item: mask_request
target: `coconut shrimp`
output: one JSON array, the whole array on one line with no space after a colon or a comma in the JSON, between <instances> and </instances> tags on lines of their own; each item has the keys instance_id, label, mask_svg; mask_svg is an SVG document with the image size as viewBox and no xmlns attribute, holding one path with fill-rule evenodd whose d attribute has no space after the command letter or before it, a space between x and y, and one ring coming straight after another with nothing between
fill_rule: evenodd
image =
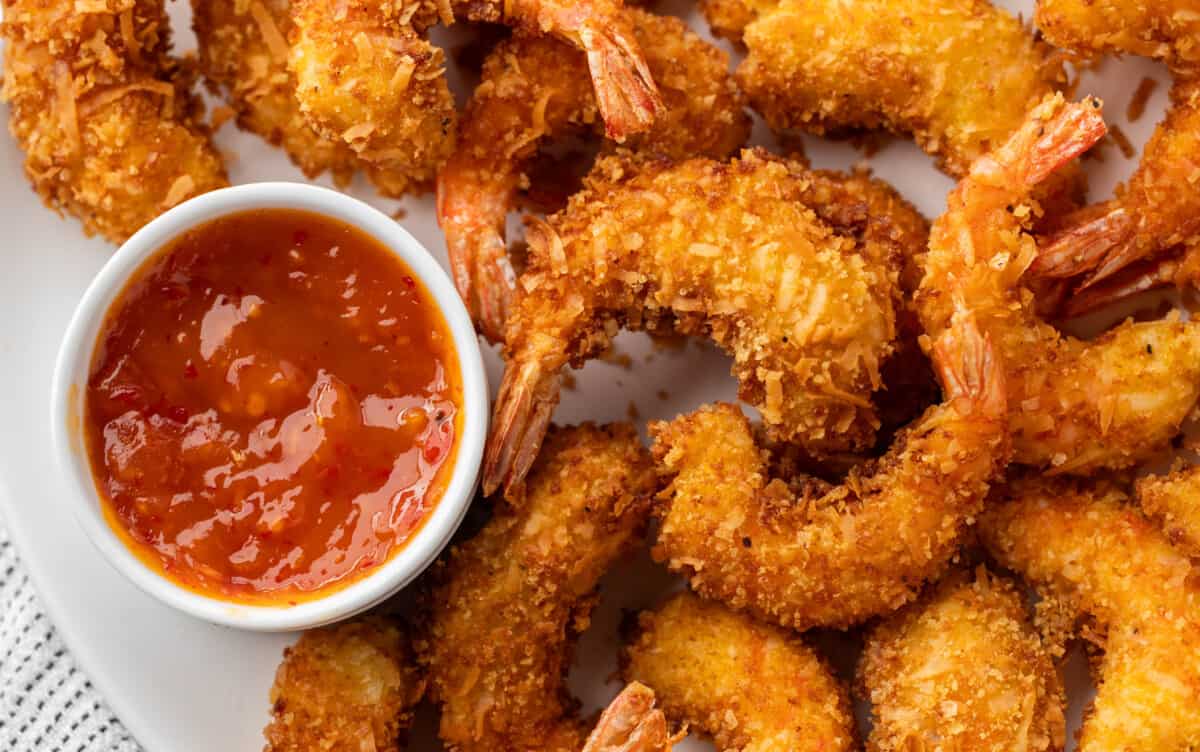
<instances>
[{"instance_id":1,"label":"coconut shrimp","mask_svg":"<svg viewBox=\"0 0 1200 752\"><path fill-rule=\"evenodd\" d=\"M1097 468L1125 468L1161 449L1200 399L1200 325L1170 317L1161 321L1125 324L1097 339L1086 342L1066 336L1037 316L1033 297L1020 280L1037 253L1036 240L1024 231L1037 210L1028 193L1057 168L1091 146L1105 131L1098 100L1069 104L1056 95L1034 109L1025 125L1003 146L977 162L948 198L948 211L934 223L918 305L927 334L934 336L945 329L958 298L946 291L958 288L993 341L1007 373L1009 422L1017 462L1063 472L1084 473Z\"/></svg>"},{"instance_id":2,"label":"coconut shrimp","mask_svg":"<svg viewBox=\"0 0 1200 752\"><path fill-rule=\"evenodd\" d=\"M1064 278L1082 276L1080 287L1085 289L1112 276L1139 260L1163 254L1178 245L1196 240L1200 230L1200 199L1192 187L1198 165L1196 155L1200 150L1200 80L1178 82L1172 89L1172 105L1146 146L1138 169L1113 199L1081 210L1064 221L1064 226L1042 242L1038 257L1030 268L1030 274L1046 278Z\"/></svg>"},{"instance_id":3,"label":"coconut shrimp","mask_svg":"<svg viewBox=\"0 0 1200 752\"><path fill-rule=\"evenodd\" d=\"M369 749L381 752L400 752L403 738L413 719L413 709L423 695L425 682L416 664L409 639L397 623L387 617L378 615L357 618L337 625L305 632L294 646L286 649L271 690L272 720L263 732L267 740L265 752L307 752L330 749Z\"/></svg>"},{"instance_id":4,"label":"coconut shrimp","mask_svg":"<svg viewBox=\"0 0 1200 752\"><path fill-rule=\"evenodd\" d=\"M1037 0L1036 24L1052 44L1082 55L1126 53L1163 60L1176 70L1192 70L1200 63L1200 19L1195 0Z\"/></svg>"},{"instance_id":5,"label":"coconut shrimp","mask_svg":"<svg viewBox=\"0 0 1200 752\"><path fill-rule=\"evenodd\" d=\"M97 233L117 244L165 210L190 197L228 184L224 167L201 120L201 104L190 92L190 79L170 53L170 34L162 0L109 0L87 3L49 3L38 0L3 0L5 41L3 99L11 105L10 129L26 155L25 172L47 206L79 218L87 235Z\"/></svg>"},{"instance_id":6,"label":"coconut shrimp","mask_svg":"<svg viewBox=\"0 0 1200 752\"><path fill-rule=\"evenodd\" d=\"M914 598L924 582L940 574L959 547L961 536L982 506L990 483L1005 466L1009 452L1005 422L1005 390L1003 369L969 315L963 311L934 347L934 361L943 385L944 400L906 429L882 458L855 467L840 486L806 485L770 474L767 457L755 441L748 419L734 405L720 404L650 427L662 490L656 498L655 513L661 520L652 556L686 577L695 592L763 619L800 630L816 626L847 627L895 609Z\"/></svg>"},{"instance_id":7,"label":"coconut shrimp","mask_svg":"<svg viewBox=\"0 0 1200 752\"><path fill-rule=\"evenodd\" d=\"M796 633L759 622L687 592L678 594L654 610L639 614L636 635L622 655L623 675L652 686L668 716L713 737L719 750L750 752L834 752L855 750L854 720L847 691L817 654Z\"/></svg>"},{"instance_id":8,"label":"coconut shrimp","mask_svg":"<svg viewBox=\"0 0 1200 752\"><path fill-rule=\"evenodd\" d=\"M620 326L709 336L733 355L740 397L756 406L771 429L815 452L869 447L878 421L869 397L879 386L879 364L893 351L897 260L890 245L864 242L821 221L805 202L817 184L804 167L752 150L729 162L695 159L679 163L618 157L599 160L590 177L561 213L529 227L530 262L507 327L506 368L496 404L485 464L484 489L514 488L527 471L558 397L562 370L568 363L577 366L606 348Z\"/></svg>"},{"instance_id":9,"label":"coconut shrimp","mask_svg":"<svg viewBox=\"0 0 1200 752\"><path fill-rule=\"evenodd\" d=\"M440 736L450 750L581 750L588 731L576 712L577 704L564 685L575 637L587 626L599 578L639 540L648 518L648 499L654 484L652 465L632 426L621 424L605 427L588 425L551 431L526 483L523 503L516 509L500 504L479 535L454 549L435 573L429 621L422 644L422 661L429 666L431 696L441 707Z\"/></svg>"},{"instance_id":10,"label":"coconut shrimp","mask_svg":"<svg viewBox=\"0 0 1200 752\"><path fill-rule=\"evenodd\" d=\"M1181 550L1200 560L1200 465L1178 469L1165 476L1146 476L1136 483L1136 500L1146 514L1159 523L1169 540Z\"/></svg>"},{"instance_id":11,"label":"coconut shrimp","mask_svg":"<svg viewBox=\"0 0 1200 752\"><path fill-rule=\"evenodd\" d=\"M872 752L906 752L911 749L932 752L1052 752L1065 748L1065 693L1059 673L1028 616L1022 594L1009 580L991 574L981 566L973 576L961 571L950 574L924 597L876 626L868 636L859 668L859 683L873 707L873 730L866 746Z\"/></svg>"},{"instance_id":12,"label":"coconut shrimp","mask_svg":"<svg viewBox=\"0 0 1200 752\"><path fill-rule=\"evenodd\" d=\"M705 0L701 8L717 33L745 44L749 53L737 71L738 82L774 130L797 129L820 134L849 129L883 129L912 137L952 175L963 175L974 160L999 144L1021 124L1026 110L1065 81L1062 66L1048 46L1035 39L1017 18L983 0L928 0L919 3L890 0Z\"/></svg>"},{"instance_id":13,"label":"coconut shrimp","mask_svg":"<svg viewBox=\"0 0 1200 752\"><path fill-rule=\"evenodd\" d=\"M506 252L504 225L525 170L543 142L580 130L600 130L598 102L586 76L586 59L563 41L548 37L515 36L497 46L484 62L482 79L468 104L460 125L457 149L438 173L438 220L445 233L455 283L481 331L494 342L503 339L503 327L515 288L515 277ZM689 31L683 22L632 7L625 11L663 98L664 110L649 130L626 140L627 147L680 159L700 155L723 158L740 148L750 134L744 99L728 71L728 56Z\"/></svg>"},{"instance_id":14,"label":"coconut shrimp","mask_svg":"<svg viewBox=\"0 0 1200 752\"><path fill-rule=\"evenodd\" d=\"M1116 487L1055 479L1026 479L999 496L980 519L981 540L995 559L1036 585L1045 602L1072 614L1091 617L1099 627L1083 633L1099 643L1105 652L1097 668L1097 694L1082 727L1077 749L1083 752L1122 750L1185 752L1200 747L1200 645L1200 572Z\"/></svg>"}]
</instances>

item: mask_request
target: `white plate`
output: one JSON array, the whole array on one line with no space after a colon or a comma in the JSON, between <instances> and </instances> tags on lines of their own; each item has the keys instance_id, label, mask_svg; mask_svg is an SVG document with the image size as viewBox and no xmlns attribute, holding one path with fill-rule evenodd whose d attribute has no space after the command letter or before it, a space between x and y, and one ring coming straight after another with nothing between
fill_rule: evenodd
<instances>
[{"instance_id":1,"label":"white plate","mask_svg":"<svg viewBox=\"0 0 1200 752\"><path fill-rule=\"evenodd\" d=\"M102 240L84 238L75 220L61 220L41 205L21 174L22 157L11 138L0 135L0 323L0 395L4 427L0 437L0 509L46 607L71 650L122 721L149 751L259 750L268 711L267 692L287 637L244 633L205 624L160 605L122 579L89 545L60 499L65 489L53 462L48 424L50 375L56 349L76 300L112 248ZM641 335L622 335L618 348L631 357L632 367L596 362L579 373L577 390L566 392L555 418L561 422L628 419L635 409L639 421L671 417L707 401L735 395L727 359L701 344L675 352L653 351ZM606 701L617 689L605 681L615 666L616 625L622 609L646 606L674 585L670 577L644 560L625 565L606 579L606 596L591 631L584 637L570 682L590 709ZM1102 95L1108 102L1107 115L1138 145L1147 138L1166 101L1166 84L1156 90L1146 116L1133 125L1123 122L1124 109L1138 81L1147 73L1167 83L1163 69L1137 59L1104 65L1102 76L1088 75L1080 91ZM906 142L895 142L869 160L879 176L892 181L931 218L940 211L951 182L932 168L930 160ZM228 125L218 134L219 145L237 157L229 162L233 182L274 179L303 180L281 153ZM444 256L444 243L434 221L431 198L405 201L405 226L430 249ZM1104 162L1089 161L1094 197L1105 197L1132 166L1109 148ZM808 153L817 167L848 167L862 159L850 146L808 140ZM186 4L171 5L180 49L192 47ZM410 748L418 752L438 749L427 714ZM391 212L398 203L378 200L359 182L351 192ZM1029 16L1033 0L1011 0L1002 4ZM499 384L499 360L489 353L489 379ZM680 751L708 748L690 741ZM673 6L686 15L691 4Z\"/></svg>"}]
</instances>

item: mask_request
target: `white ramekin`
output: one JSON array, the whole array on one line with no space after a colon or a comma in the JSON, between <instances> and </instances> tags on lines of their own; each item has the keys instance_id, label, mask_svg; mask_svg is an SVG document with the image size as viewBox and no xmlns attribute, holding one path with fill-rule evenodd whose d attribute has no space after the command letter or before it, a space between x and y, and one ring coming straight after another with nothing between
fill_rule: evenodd
<instances>
[{"instance_id":1,"label":"white ramekin","mask_svg":"<svg viewBox=\"0 0 1200 752\"><path fill-rule=\"evenodd\" d=\"M89 285L71 319L59 351L52 386L51 424L54 449L71 497L67 500L92 543L121 574L163 603L209 622L250 630L281 631L314 627L353 615L384 600L415 579L435 559L459 525L475 493L479 466L487 431L488 389L478 341L468 314L447 274L425 248L393 219L357 199L323 188L301 183L267 182L227 188L204 194L176 206L142 228L119 248ZM289 606L245 605L205 596L174 583L143 563L126 545L105 519L83 440L83 402L99 330L112 303L141 264L183 232L199 224L227 214L262 208L302 209L335 218L367 232L404 261L425 286L444 316L456 347L463 389L463 416L456 457L445 492L422 527L386 563L354 583L318 598Z\"/></svg>"}]
</instances>

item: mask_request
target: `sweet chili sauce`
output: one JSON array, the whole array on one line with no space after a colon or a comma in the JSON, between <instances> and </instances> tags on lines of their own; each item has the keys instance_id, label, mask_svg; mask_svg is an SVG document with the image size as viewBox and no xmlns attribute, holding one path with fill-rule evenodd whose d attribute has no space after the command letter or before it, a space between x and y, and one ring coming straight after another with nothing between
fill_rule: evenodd
<instances>
[{"instance_id":1,"label":"sweet chili sauce","mask_svg":"<svg viewBox=\"0 0 1200 752\"><path fill-rule=\"evenodd\" d=\"M186 232L144 265L112 305L102 328L85 398L86 437L93 473L110 522L139 556L172 579L196 591L237 602L287 604L348 584L389 558L415 533L440 498L453 465L462 401L459 367L449 330L432 298L401 261L367 234L334 219L303 211L270 209L227 215Z\"/></svg>"}]
</instances>

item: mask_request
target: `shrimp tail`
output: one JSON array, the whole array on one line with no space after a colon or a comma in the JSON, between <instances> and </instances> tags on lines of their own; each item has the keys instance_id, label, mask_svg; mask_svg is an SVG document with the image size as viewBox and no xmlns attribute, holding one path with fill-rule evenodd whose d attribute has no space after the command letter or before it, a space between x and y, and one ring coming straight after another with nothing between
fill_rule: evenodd
<instances>
[{"instance_id":1,"label":"shrimp tail","mask_svg":"<svg viewBox=\"0 0 1200 752\"><path fill-rule=\"evenodd\" d=\"M1040 244L1038 255L1027 272L1036 277L1057 279L1073 277L1099 267L1101 270L1110 268L1110 260L1123 259L1122 266L1133 260L1128 250L1133 235L1134 223L1125 208L1118 207L1096 216L1086 210L1081 214L1073 215L1074 221L1068 220L1067 226L1044 239Z\"/></svg>"},{"instance_id":2,"label":"shrimp tail","mask_svg":"<svg viewBox=\"0 0 1200 752\"><path fill-rule=\"evenodd\" d=\"M580 29L579 36L586 55L598 105L605 123L606 135L611 139L620 142L630 135L647 130L664 107L661 97L644 58L632 32L615 23L611 28L600 30L590 26Z\"/></svg>"},{"instance_id":3,"label":"shrimp tail","mask_svg":"<svg viewBox=\"0 0 1200 752\"><path fill-rule=\"evenodd\" d=\"M951 324L936 341L933 348L933 361L942 382L946 403L966 402L971 408L961 412L1000 419L1006 413L1007 403L1004 371L999 362L990 339L980 330L973 314L960 302L956 307Z\"/></svg>"},{"instance_id":4,"label":"shrimp tail","mask_svg":"<svg viewBox=\"0 0 1200 752\"><path fill-rule=\"evenodd\" d=\"M656 699L653 690L641 683L635 681L628 684L603 712L583 748L582 752L665 752L670 749L676 739L669 734L666 719L661 710L655 707Z\"/></svg>"},{"instance_id":5,"label":"shrimp tail","mask_svg":"<svg viewBox=\"0 0 1200 752\"><path fill-rule=\"evenodd\" d=\"M1068 318L1084 315L1105 306L1143 292L1171 285L1176 282L1181 265L1176 257L1131 266L1099 284L1080 289L1070 296L1062 308L1062 314Z\"/></svg>"},{"instance_id":6,"label":"shrimp tail","mask_svg":"<svg viewBox=\"0 0 1200 752\"><path fill-rule=\"evenodd\" d=\"M510 499L515 489L528 472L537 455L548 427L551 415L559 399L561 380L559 372L547 373L538 359L517 365L511 360L505 371L494 406L491 433L484 460L483 488L485 495L491 496L503 483L505 496Z\"/></svg>"},{"instance_id":7,"label":"shrimp tail","mask_svg":"<svg viewBox=\"0 0 1200 752\"><path fill-rule=\"evenodd\" d=\"M1064 103L1056 96L1049 104L1059 104L1058 108L1047 119L1031 118L1022 128L1030 142L1023 158L1025 185L1032 187L1040 184L1061 167L1088 150L1106 134L1107 128L1102 115L1102 103L1098 98L1088 97L1077 103Z\"/></svg>"}]
</instances>

